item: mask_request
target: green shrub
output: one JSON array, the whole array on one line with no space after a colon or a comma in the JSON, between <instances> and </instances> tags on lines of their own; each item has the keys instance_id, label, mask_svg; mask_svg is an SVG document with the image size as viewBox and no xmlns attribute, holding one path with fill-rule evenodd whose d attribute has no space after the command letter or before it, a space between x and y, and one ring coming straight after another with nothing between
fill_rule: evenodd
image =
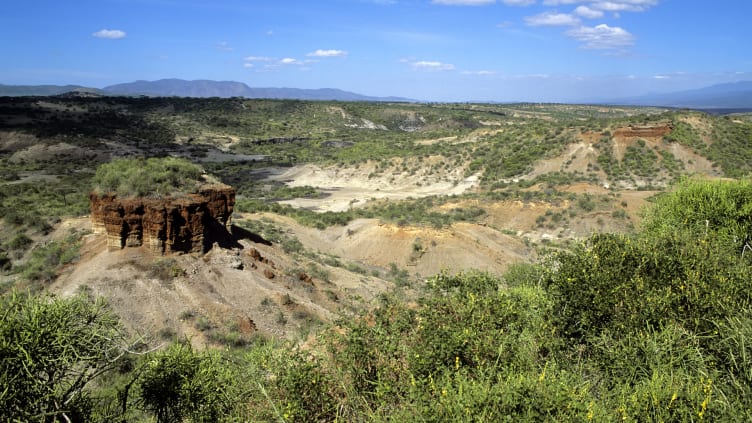
<instances>
[{"instance_id":1,"label":"green shrub","mask_svg":"<svg viewBox=\"0 0 752 423\"><path fill-rule=\"evenodd\" d=\"M200 186L202 171L200 167L182 158L165 157L167 158L134 159L118 159L102 165L97 170L93 180L95 191L102 193L114 193L121 197L138 196L167 196L193 192Z\"/></svg>"},{"instance_id":2,"label":"green shrub","mask_svg":"<svg viewBox=\"0 0 752 423\"><path fill-rule=\"evenodd\" d=\"M576 375L559 369L553 364L537 371L505 372L492 369L480 375L469 374L461 365L456 370L438 375L433 382L415 387L415 392L404 403L398 404L398 412L386 418L398 421L453 421L524 422L531 423L551 421L588 421L600 410L585 382Z\"/></svg>"},{"instance_id":3,"label":"green shrub","mask_svg":"<svg viewBox=\"0 0 752 423\"><path fill-rule=\"evenodd\" d=\"M677 321L689 330L702 332L710 330L708 322L723 318L734 309L749 302L751 282L746 275L748 270L735 252L729 252L726 243L713 240L699 240L685 234L673 234L659 237L634 238L622 235L594 235L584 244L577 247L573 251L556 255L545 282L557 302L556 313L564 335L581 342L606 330L625 333L634 333L647 328L657 328L664 321Z\"/></svg>"},{"instance_id":4,"label":"green shrub","mask_svg":"<svg viewBox=\"0 0 752 423\"><path fill-rule=\"evenodd\" d=\"M281 415L283 421L304 421L308 422L321 421L332 421L336 419L338 412L337 405L333 394L335 389L329 373L324 370L316 357L305 355L301 353L290 353L284 362L282 369L278 371L278 376L276 382L276 388L282 401L278 411Z\"/></svg>"},{"instance_id":5,"label":"green shrub","mask_svg":"<svg viewBox=\"0 0 752 423\"><path fill-rule=\"evenodd\" d=\"M746 243L752 242L752 181L748 179L733 181L705 181L693 179L684 179L672 191L661 195L655 200L655 205L646 211L642 226L645 233L663 234L678 231L687 231L697 238L706 238L719 237L735 246L741 250Z\"/></svg>"},{"instance_id":6,"label":"green shrub","mask_svg":"<svg viewBox=\"0 0 752 423\"><path fill-rule=\"evenodd\" d=\"M578 206L583 210L587 212L591 212L596 208L596 204L593 199L589 194L584 194L578 201Z\"/></svg>"},{"instance_id":7,"label":"green shrub","mask_svg":"<svg viewBox=\"0 0 752 423\"><path fill-rule=\"evenodd\" d=\"M67 264L74 260L78 257L80 246L79 238L80 234L74 233L61 240L52 241L44 245L38 246L32 250L26 261L13 271L18 273L21 278L31 284L30 287L34 290L40 289L46 283L53 281L56 276L60 266Z\"/></svg>"},{"instance_id":8,"label":"green shrub","mask_svg":"<svg viewBox=\"0 0 752 423\"><path fill-rule=\"evenodd\" d=\"M226 417L236 404L237 399L234 390L236 380L228 363L222 361L219 354L209 351L201 353L194 352L189 345L180 343L171 345L167 350L155 353L149 360L138 379L139 395L145 409L151 412L158 422L176 422L188 419L192 421L216 421L221 417Z\"/></svg>"},{"instance_id":9,"label":"green shrub","mask_svg":"<svg viewBox=\"0 0 752 423\"><path fill-rule=\"evenodd\" d=\"M65 299L48 296L25 295L14 292L0 299L2 311L0 315L0 384L0 406L4 419L11 421L89 421L97 392L88 389L102 373L119 365L124 334L117 318L101 299L91 303L85 295Z\"/></svg>"},{"instance_id":10,"label":"green shrub","mask_svg":"<svg viewBox=\"0 0 752 423\"><path fill-rule=\"evenodd\" d=\"M7 247L12 250L23 250L25 249L34 242L24 233L18 233L7 243Z\"/></svg>"}]
</instances>

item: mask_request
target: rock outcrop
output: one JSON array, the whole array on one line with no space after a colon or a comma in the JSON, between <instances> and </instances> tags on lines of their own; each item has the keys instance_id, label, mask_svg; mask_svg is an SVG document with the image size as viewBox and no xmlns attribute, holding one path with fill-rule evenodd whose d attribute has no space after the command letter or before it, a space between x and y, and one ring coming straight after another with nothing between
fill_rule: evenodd
<instances>
[{"instance_id":1,"label":"rock outcrop","mask_svg":"<svg viewBox=\"0 0 752 423\"><path fill-rule=\"evenodd\" d=\"M640 126L630 125L629 127L621 128L614 131L614 136L619 137L623 137L658 138L662 137L671 133L672 127L668 125Z\"/></svg>"},{"instance_id":2,"label":"rock outcrop","mask_svg":"<svg viewBox=\"0 0 752 423\"><path fill-rule=\"evenodd\" d=\"M225 185L203 186L198 192L179 197L155 198L120 198L111 194L90 194L91 219L94 232L107 235L107 247L113 249L146 246L155 253L162 254L177 252L207 252L216 241L221 245L232 241L229 230L235 199L235 189Z\"/></svg>"}]
</instances>

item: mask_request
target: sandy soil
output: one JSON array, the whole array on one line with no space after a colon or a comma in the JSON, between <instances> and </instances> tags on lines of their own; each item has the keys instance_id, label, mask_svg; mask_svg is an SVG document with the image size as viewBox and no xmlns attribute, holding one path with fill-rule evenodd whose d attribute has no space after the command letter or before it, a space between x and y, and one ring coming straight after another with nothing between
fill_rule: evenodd
<instances>
[{"instance_id":1,"label":"sandy soil","mask_svg":"<svg viewBox=\"0 0 752 423\"><path fill-rule=\"evenodd\" d=\"M396 199L417 198L435 195L444 195L461 194L478 186L479 174L464 178L463 169L456 169L448 173L429 175L424 167L414 174L387 172L376 175L372 175L373 165L365 165L358 169L353 168L323 167L308 164L293 167L281 174L273 176L269 179L286 182L289 186L312 186L318 188L326 194L323 198L305 199L297 199L281 202L296 207L306 208L317 211L342 211L361 206L371 199Z\"/></svg>"}]
</instances>

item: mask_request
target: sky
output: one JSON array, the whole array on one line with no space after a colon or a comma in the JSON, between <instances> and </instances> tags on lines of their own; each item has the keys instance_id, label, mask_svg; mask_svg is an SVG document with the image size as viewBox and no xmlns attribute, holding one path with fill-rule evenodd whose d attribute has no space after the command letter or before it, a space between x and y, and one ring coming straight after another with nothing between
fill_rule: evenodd
<instances>
[{"instance_id":1,"label":"sky","mask_svg":"<svg viewBox=\"0 0 752 423\"><path fill-rule=\"evenodd\" d=\"M98 88L117 83L168 78L242 81L252 87L336 88L373 96L398 96L425 101L499 101L570 102L617 98L698 88L715 84L752 79L752 0L226 0L6 0L0 14L0 79L1 85L74 84Z\"/></svg>"}]
</instances>

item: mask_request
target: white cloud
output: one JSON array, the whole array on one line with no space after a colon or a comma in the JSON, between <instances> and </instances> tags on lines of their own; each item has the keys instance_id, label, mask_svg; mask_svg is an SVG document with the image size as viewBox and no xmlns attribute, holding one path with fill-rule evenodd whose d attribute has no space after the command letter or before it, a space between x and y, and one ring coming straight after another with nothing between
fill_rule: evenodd
<instances>
[{"instance_id":1,"label":"white cloud","mask_svg":"<svg viewBox=\"0 0 752 423\"><path fill-rule=\"evenodd\" d=\"M245 61L252 62L268 62L274 60L273 58L262 56L248 56L244 58Z\"/></svg>"},{"instance_id":2,"label":"white cloud","mask_svg":"<svg viewBox=\"0 0 752 423\"><path fill-rule=\"evenodd\" d=\"M597 1L593 3L593 8L600 10L612 12L628 11L633 12L641 12L646 10L649 8L658 4L658 0L615 0L613 1Z\"/></svg>"},{"instance_id":3,"label":"white cloud","mask_svg":"<svg viewBox=\"0 0 752 423\"><path fill-rule=\"evenodd\" d=\"M444 63L436 61L417 61L412 63L413 68L420 70L439 71L450 71L455 69L455 66L452 64Z\"/></svg>"},{"instance_id":4,"label":"white cloud","mask_svg":"<svg viewBox=\"0 0 752 423\"><path fill-rule=\"evenodd\" d=\"M654 74L653 79L661 80L670 79L670 76L664 75L655 75Z\"/></svg>"},{"instance_id":5,"label":"white cloud","mask_svg":"<svg viewBox=\"0 0 752 423\"><path fill-rule=\"evenodd\" d=\"M547 74L525 74L523 75L518 75L514 76L515 78L522 79L547 79L551 78L551 75Z\"/></svg>"},{"instance_id":6,"label":"white cloud","mask_svg":"<svg viewBox=\"0 0 752 423\"><path fill-rule=\"evenodd\" d=\"M481 70L479 71L462 71L461 74L466 75L487 76L496 74L496 72L492 71L485 70Z\"/></svg>"},{"instance_id":7,"label":"white cloud","mask_svg":"<svg viewBox=\"0 0 752 423\"><path fill-rule=\"evenodd\" d=\"M288 58L283 58L276 62L277 65L296 65L300 66L307 65L309 64L319 62L316 60L311 60L313 59L305 60L299 60L294 58L286 57Z\"/></svg>"},{"instance_id":8,"label":"white cloud","mask_svg":"<svg viewBox=\"0 0 752 423\"><path fill-rule=\"evenodd\" d=\"M121 39L126 37L126 32L119 30L102 29L102 30L92 33L92 36L99 38L110 39Z\"/></svg>"},{"instance_id":9,"label":"white cloud","mask_svg":"<svg viewBox=\"0 0 752 423\"><path fill-rule=\"evenodd\" d=\"M319 49L315 51L307 54L307 56L312 57L342 57L347 55L348 53L347 51L339 50L332 50L334 49L326 50Z\"/></svg>"},{"instance_id":10,"label":"white cloud","mask_svg":"<svg viewBox=\"0 0 752 423\"><path fill-rule=\"evenodd\" d=\"M217 44L217 49L224 51L233 51L234 49L235 48L231 47L227 41L223 41Z\"/></svg>"},{"instance_id":11,"label":"white cloud","mask_svg":"<svg viewBox=\"0 0 752 423\"><path fill-rule=\"evenodd\" d=\"M603 17L604 13L603 11L599 10L592 9L588 6L580 5L575 9L575 13L580 16L584 18L591 19L595 19Z\"/></svg>"},{"instance_id":12,"label":"white cloud","mask_svg":"<svg viewBox=\"0 0 752 423\"><path fill-rule=\"evenodd\" d=\"M284 58L279 61L279 64L286 65L301 65L304 63L303 62L293 58Z\"/></svg>"},{"instance_id":13,"label":"white cloud","mask_svg":"<svg viewBox=\"0 0 752 423\"><path fill-rule=\"evenodd\" d=\"M658 4L660 0L544 0L543 4L547 6L551 6L577 4L587 4L590 9L603 11L616 12L622 11L641 12L646 10Z\"/></svg>"},{"instance_id":14,"label":"white cloud","mask_svg":"<svg viewBox=\"0 0 752 423\"><path fill-rule=\"evenodd\" d=\"M538 15L525 17L526 24L530 26L571 26L580 24L579 18L569 14L545 12Z\"/></svg>"},{"instance_id":15,"label":"white cloud","mask_svg":"<svg viewBox=\"0 0 752 423\"><path fill-rule=\"evenodd\" d=\"M256 66L252 63L245 63L244 62L243 67L248 68L253 68Z\"/></svg>"},{"instance_id":16,"label":"white cloud","mask_svg":"<svg viewBox=\"0 0 752 423\"><path fill-rule=\"evenodd\" d=\"M596 49L605 50L625 48L634 44L634 36L627 31L619 27L611 27L606 24L601 24L594 27L589 27L583 26L567 31L565 35L583 42L583 48L590 49Z\"/></svg>"},{"instance_id":17,"label":"white cloud","mask_svg":"<svg viewBox=\"0 0 752 423\"><path fill-rule=\"evenodd\" d=\"M496 0L432 0L432 4L448 5L469 6L479 6L483 5L494 4Z\"/></svg>"},{"instance_id":18,"label":"white cloud","mask_svg":"<svg viewBox=\"0 0 752 423\"><path fill-rule=\"evenodd\" d=\"M503 3L510 6L526 6L534 4L537 0L502 0Z\"/></svg>"}]
</instances>

